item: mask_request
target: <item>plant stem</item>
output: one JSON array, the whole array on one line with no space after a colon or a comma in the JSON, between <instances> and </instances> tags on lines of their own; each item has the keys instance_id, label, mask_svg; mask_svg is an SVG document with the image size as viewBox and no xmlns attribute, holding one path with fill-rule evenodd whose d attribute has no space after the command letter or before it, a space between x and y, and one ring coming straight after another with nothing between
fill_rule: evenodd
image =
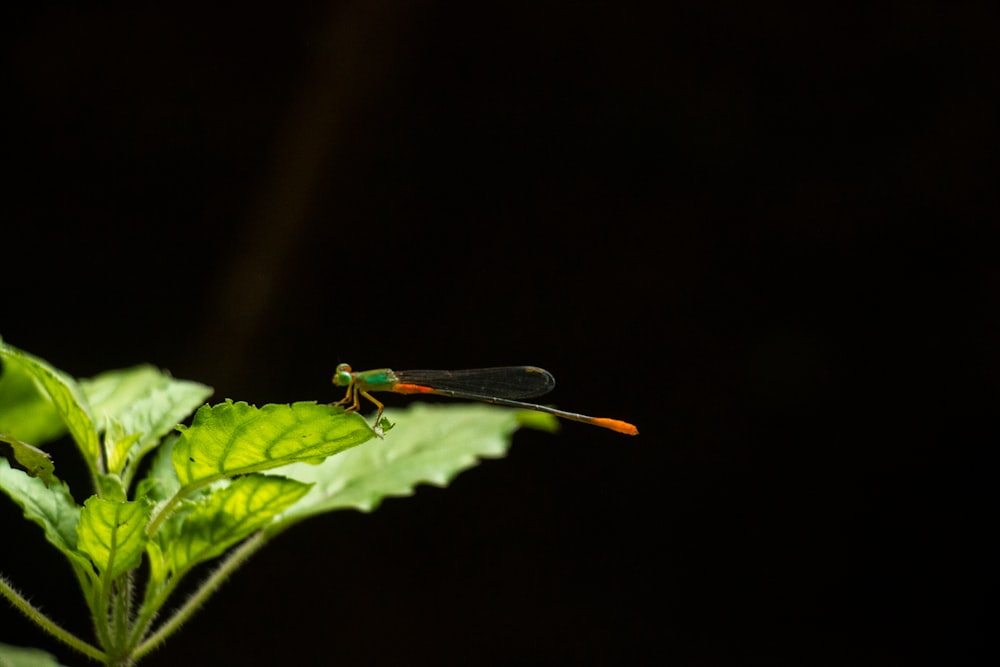
<instances>
[{"instance_id":1,"label":"plant stem","mask_svg":"<svg viewBox=\"0 0 1000 667\"><path fill-rule=\"evenodd\" d=\"M106 650L112 648L112 641L111 634L108 622L109 618L108 614L109 610L108 600L103 594L103 585L99 581L85 596L86 602L89 609L94 626L95 634L101 646Z\"/></svg>"},{"instance_id":2,"label":"plant stem","mask_svg":"<svg viewBox=\"0 0 1000 667\"><path fill-rule=\"evenodd\" d=\"M153 589L154 583L152 579L146 582L146 590L136 618L132 626L128 642L129 647L138 645L146 633L150 625L158 614L160 609L169 598L179 581L179 577L171 576L163 584L161 588L154 593Z\"/></svg>"},{"instance_id":3,"label":"plant stem","mask_svg":"<svg viewBox=\"0 0 1000 667\"><path fill-rule=\"evenodd\" d=\"M134 572L130 571L119 581L115 583L112 601L112 616L111 620L112 636L116 651L123 651L128 642L129 634L129 623L131 619L131 605L132 587Z\"/></svg>"},{"instance_id":4,"label":"plant stem","mask_svg":"<svg viewBox=\"0 0 1000 667\"><path fill-rule=\"evenodd\" d=\"M0 592L19 610L32 621L54 637L72 648L97 661L105 661L107 657L104 652L79 638L64 629L35 607L15 589L8 582L5 578L0 577Z\"/></svg>"},{"instance_id":5,"label":"plant stem","mask_svg":"<svg viewBox=\"0 0 1000 667\"><path fill-rule=\"evenodd\" d=\"M151 537L156 533L163 521L167 519L176 507L183 499L194 491L203 486L222 477L221 475L215 477L185 486L179 489L159 510L153 517L146 528L146 534Z\"/></svg>"},{"instance_id":6,"label":"plant stem","mask_svg":"<svg viewBox=\"0 0 1000 667\"><path fill-rule=\"evenodd\" d=\"M132 654L133 659L137 660L155 648L187 621L238 567L268 542L268 537L262 532L258 532L230 553L179 609L152 634L141 643Z\"/></svg>"}]
</instances>

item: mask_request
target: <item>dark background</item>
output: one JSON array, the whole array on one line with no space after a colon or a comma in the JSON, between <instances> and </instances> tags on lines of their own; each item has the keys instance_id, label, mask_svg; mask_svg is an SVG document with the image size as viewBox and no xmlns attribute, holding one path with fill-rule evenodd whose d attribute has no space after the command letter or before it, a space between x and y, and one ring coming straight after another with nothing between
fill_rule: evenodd
<instances>
[{"instance_id":1,"label":"dark background","mask_svg":"<svg viewBox=\"0 0 1000 667\"><path fill-rule=\"evenodd\" d=\"M8 13L2 297L0 335L78 377L146 361L215 387L216 395L258 403L340 398L328 382L334 367L455 368L527 363L545 366L560 380L550 399L565 408L636 422L637 439L569 422L558 436L520 432L508 458L483 464L444 490L423 486L412 499L387 501L374 515L340 512L302 524L255 557L148 664L568 664L791 665L984 664L996 586L982 565L995 562L993 470L983 452L996 446L998 262L988 234L997 223L997 3L698 3L420 2L387 4L356 1L260 8L244 5L164 9L145 2L83 8L50 4ZM56 620L90 637L70 569L5 501L0 569ZM0 640L49 648L73 665L85 661L44 638L11 609L2 608Z\"/></svg>"}]
</instances>

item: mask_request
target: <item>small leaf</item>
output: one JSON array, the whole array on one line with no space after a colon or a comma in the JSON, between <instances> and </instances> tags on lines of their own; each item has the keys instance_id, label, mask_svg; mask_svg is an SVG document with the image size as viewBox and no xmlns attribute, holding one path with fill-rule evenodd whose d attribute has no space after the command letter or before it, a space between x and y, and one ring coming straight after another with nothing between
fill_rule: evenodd
<instances>
[{"instance_id":1,"label":"small leaf","mask_svg":"<svg viewBox=\"0 0 1000 667\"><path fill-rule=\"evenodd\" d=\"M272 521L274 517L300 499L310 489L308 484L275 476L263 475L251 475L236 479L229 485L211 492L208 497L183 518L182 528L177 533L160 545L168 568L178 576L200 562L219 556L230 547ZM167 536L173 531L162 533Z\"/></svg>"},{"instance_id":2,"label":"small leaf","mask_svg":"<svg viewBox=\"0 0 1000 667\"><path fill-rule=\"evenodd\" d=\"M100 474L96 479L99 496L107 500L115 502L123 502L127 500L127 493L119 476L110 474Z\"/></svg>"},{"instance_id":3,"label":"small leaf","mask_svg":"<svg viewBox=\"0 0 1000 667\"><path fill-rule=\"evenodd\" d=\"M87 380L81 380L81 385L91 404L93 414L107 424L105 435L109 472L120 472L127 463L134 465L180 422L184 420L211 395L212 389L200 383L175 379L168 373L149 365L142 365L131 368L106 372Z\"/></svg>"},{"instance_id":4,"label":"small leaf","mask_svg":"<svg viewBox=\"0 0 1000 667\"><path fill-rule=\"evenodd\" d=\"M104 447L107 458L107 468L109 472L116 475L120 474L128 459L128 455L131 448L141 437L142 433L128 433L119 421L107 416L108 425L104 428Z\"/></svg>"},{"instance_id":5,"label":"small leaf","mask_svg":"<svg viewBox=\"0 0 1000 667\"><path fill-rule=\"evenodd\" d=\"M16 646L0 643L0 667L62 667L56 657L45 651L40 649Z\"/></svg>"},{"instance_id":6,"label":"small leaf","mask_svg":"<svg viewBox=\"0 0 1000 667\"><path fill-rule=\"evenodd\" d=\"M87 500L81 513L78 528L78 548L87 555L102 574L113 579L138 565L146 543L145 526L148 508L145 502L115 502L94 496Z\"/></svg>"},{"instance_id":7,"label":"small leaf","mask_svg":"<svg viewBox=\"0 0 1000 667\"><path fill-rule=\"evenodd\" d=\"M190 427L183 430L173 450L173 461L181 486L199 485L227 477L261 471L298 461L317 460L353 447L372 438L373 432L363 418L355 413L344 413L341 408L310 402L301 402L290 405L272 404L259 408L240 402L227 402L214 406L205 406L198 410Z\"/></svg>"},{"instance_id":8,"label":"small leaf","mask_svg":"<svg viewBox=\"0 0 1000 667\"><path fill-rule=\"evenodd\" d=\"M63 436L66 432L66 427L58 412L46 393L40 390L32 376L20 364L3 364L3 372L0 378L0 431L14 438L36 445L41 445Z\"/></svg>"},{"instance_id":9,"label":"small leaf","mask_svg":"<svg viewBox=\"0 0 1000 667\"><path fill-rule=\"evenodd\" d=\"M5 368L13 367L18 368L20 372L30 375L41 389L46 393L77 444L87 459L89 465L93 466L99 459L100 454L98 437L86 398L76 381L65 373L56 369L43 360L0 341L0 359L4 362ZM16 431L6 431L22 439Z\"/></svg>"},{"instance_id":10,"label":"small leaf","mask_svg":"<svg viewBox=\"0 0 1000 667\"><path fill-rule=\"evenodd\" d=\"M275 472L315 485L308 494L284 515L294 521L313 514L348 508L371 511L386 497L411 495L416 485L423 482L443 487L460 472L477 464L480 459L502 457L510 446L512 433L520 427L519 411L479 404L435 405L414 403L405 411L391 411L396 427L378 446L358 448L314 466L298 464L283 467Z\"/></svg>"},{"instance_id":11,"label":"small leaf","mask_svg":"<svg viewBox=\"0 0 1000 667\"><path fill-rule=\"evenodd\" d=\"M149 365L140 365L132 367L103 372L91 378L80 379L80 385L88 399L95 417L110 416L117 418L129 409L132 404L161 384L164 375L156 367Z\"/></svg>"},{"instance_id":12,"label":"small leaf","mask_svg":"<svg viewBox=\"0 0 1000 667\"><path fill-rule=\"evenodd\" d=\"M0 443L6 443L10 448L10 454L19 467L32 477L38 477L47 487L53 480L54 466L49 455L45 452L24 442L0 433Z\"/></svg>"},{"instance_id":13,"label":"small leaf","mask_svg":"<svg viewBox=\"0 0 1000 667\"><path fill-rule=\"evenodd\" d=\"M42 480L29 476L22 471L11 468L6 459L0 458L0 488L17 504L21 507L25 517L41 526L48 540L68 557L72 558L76 554L77 536L76 529L79 521L80 509L76 504L64 482L57 481L47 487Z\"/></svg>"}]
</instances>

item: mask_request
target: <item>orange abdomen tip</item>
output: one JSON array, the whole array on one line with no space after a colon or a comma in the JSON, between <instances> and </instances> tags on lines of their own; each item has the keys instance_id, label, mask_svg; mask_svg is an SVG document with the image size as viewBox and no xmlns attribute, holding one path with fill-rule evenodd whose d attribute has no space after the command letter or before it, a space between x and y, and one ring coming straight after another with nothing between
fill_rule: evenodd
<instances>
[{"instance_id":1,"label":"orange abdomen tip","mask_svg":"<svg viewBox=\"0 0 1000 667\"><path fill-rule=\"evenodd\" d=\"M638 435L638 430L636 426L630 423L620 420L608 418L595 418L593 421L594 424L613 430L617 432L629 435Z\"/></svg>"}]
</instances>

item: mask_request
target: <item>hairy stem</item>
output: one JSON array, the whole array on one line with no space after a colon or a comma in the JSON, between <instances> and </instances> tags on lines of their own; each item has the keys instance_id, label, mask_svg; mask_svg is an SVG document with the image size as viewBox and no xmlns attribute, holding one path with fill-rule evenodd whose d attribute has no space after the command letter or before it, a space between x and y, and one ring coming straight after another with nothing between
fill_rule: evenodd
<instances>
[{"instance_id":1,"label":"hairy stem","mask_svg":"<svg viewBox=\"0 0 1000 667\"><path fill-rule=\"evenodd\" d=\"M268 537L262 532L258 532L231 552L212 573L174 614L138 646L132 656L136 660L154 649L189 619L235 570L268 542Z\"/></svg>"},{"instance_id":2,"label":"hairy stem","mask_svg":"<svg viewBox=\"0 0 1000 667\"><path fill-rule=\"evenodd\" d=\"M32 621L58 640L89 657L102 662L106 660L106 655L98 648L82 640L64 629L34 606L7 582L6 578L0 577L0 591L13 605Z\"/></svg>"}]
</instances>

